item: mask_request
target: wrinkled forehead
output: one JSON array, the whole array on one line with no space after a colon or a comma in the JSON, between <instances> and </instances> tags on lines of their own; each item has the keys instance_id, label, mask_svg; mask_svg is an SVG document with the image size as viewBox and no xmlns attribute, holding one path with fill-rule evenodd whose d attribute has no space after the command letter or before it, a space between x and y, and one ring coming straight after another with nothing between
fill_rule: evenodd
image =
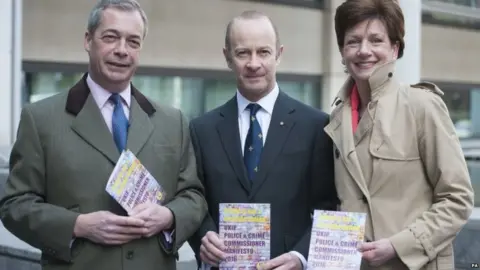
<instances>
[{"instance_id":1,"label":"wrinkled forehead","mask_svg":"<svg viewBox=\"0 0 480 270\"><path fill-rule=\"evenodd\" d=\"M233 49L240 47L253 49L256 48L267 47L273 49L276 47L276 37L274 29L270 21L266 18L260 17L262 18L248 19L236 19L233 23L230 36L231 40L231 44Z\"/></svg>"},{"instance_id":2,"label":"wrinkled forehead","mask_svg":"<svg viewBox=\"0 0 480 270\"><path fill-rule=\"evenodd\" d=\"M136 11L132 11L124 10L113 8L106 8L102 13L100 24L97 30L101 33L108 32L112 32L123 35L128 36L136 36L140 37L144 36L145 26L141 16L140 12Z\"/></svg>"}]
</instances>

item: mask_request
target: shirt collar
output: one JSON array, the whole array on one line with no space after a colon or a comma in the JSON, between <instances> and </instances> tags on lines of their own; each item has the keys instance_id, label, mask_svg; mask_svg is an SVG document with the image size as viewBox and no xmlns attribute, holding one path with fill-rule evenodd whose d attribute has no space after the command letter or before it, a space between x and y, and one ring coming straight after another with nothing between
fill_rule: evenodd
<instances>
[{"instance_id":1,"label":"shirt collar","mask_svg":"<svg viewBox=\"0 0 480 270\"><path fill-rule=\"evenodd\" d=\"M279 88L277 83L275 83L275 85L272 91L262 98L256 102L257 104L261 106L262 109L271 115L272 115L274 106L277 98L279 94ZM245 98L237 89L237 104L239 116L245 109L252 102Z\"/></svg>"},{"instance_id":2,"label":"shirt collar","mask_svg":"<svg viewBox=\"0 0 480 270\"><path fill-rule=\"evenodd\" d=\"M89 74L88 73L87 79L86 81L92 95L99 108L103 108L108 101L109 99L112 94L111 92L103 88L93 80ZM129 84L126 89L120 92L119 94L122 98L128 108L130 108L131 100L131 88L130 84Z\"/></svg>"}]
</instances>

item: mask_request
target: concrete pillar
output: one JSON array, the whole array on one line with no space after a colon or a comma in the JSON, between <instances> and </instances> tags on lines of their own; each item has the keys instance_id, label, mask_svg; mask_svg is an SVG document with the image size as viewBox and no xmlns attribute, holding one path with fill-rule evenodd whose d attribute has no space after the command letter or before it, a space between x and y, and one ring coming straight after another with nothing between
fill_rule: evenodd
<instances>
[{"instance_id":1,"label":"concrete pillar","mask_svg":"<svg viewBox=\"0 0 480 270\"><path fill-rule=\"evenodd\" d=\"M403 57L397 61L396 68L396 74L398 79L403 82L413 84L419 82L421 79L421 36L422 22L421 18L422 6L422 1L416 0L415 1L409 0L400 0L399 2L404 14L405 22L405 44L406 44Z\"/></svg>"},{"instance_id":2,"label":"concrete pillar","mask_svg":"<svg viewBox=\"0 0 480 270\"><path fill-rule=\"evenodd\" d=\"M0 131L0 146L7 146L13 143L18 123L21 106L21 50L21 30L22 0L4 0L0 6L0 33L2 33L2 42L0 42L0 60L2 63L0 66Z\"/></svg>"},{"instance_id":3,"label":"concrete pillar","mask_svg":"<svg viewBox=\"0 0 480 270\"><path fill-rule=\"evenodd\" d=\"M323 41L322 61L323 65L322 88L322 110L329 113L333 108L331 105L338 92L347 78L346 74L344 71L344 67L341 62L342 58L337 44L335 31L334 18L337 7L345 1L341 0L331 0L329 1L325 1L325 9L323 13Z\"/></svg>"}]
</instances>

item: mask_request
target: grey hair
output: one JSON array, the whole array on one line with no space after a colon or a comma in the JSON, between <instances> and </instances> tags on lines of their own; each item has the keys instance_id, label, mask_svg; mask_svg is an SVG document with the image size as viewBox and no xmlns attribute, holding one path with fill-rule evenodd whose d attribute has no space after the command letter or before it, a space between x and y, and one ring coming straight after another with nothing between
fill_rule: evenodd
<instances>
[{"instance_id":1,"label":"grey hair","mask_svg":"<svg viewBox=\"0 0 480 270\"><path fill-rule=\"evenodd\" d=\"M148 22L147 17L144 11L136 0L100 0L93 8L90 13L88 19L87 30L89 34L93 34L101 23L102 14L104 10L108 8L112 8L124 11L138 11L140 14L144 24L144 33L143 38L145 38L147 34L148 26Z\"/></svg>"}]
</instances>

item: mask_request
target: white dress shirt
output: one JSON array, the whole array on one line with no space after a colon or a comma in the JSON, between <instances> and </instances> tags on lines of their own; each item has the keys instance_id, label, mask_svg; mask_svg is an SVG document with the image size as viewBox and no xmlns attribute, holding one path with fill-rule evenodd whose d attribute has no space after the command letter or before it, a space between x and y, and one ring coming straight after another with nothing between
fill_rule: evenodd
<instances>
[{"instance_id":1,"label":"white dress shirt","mask_svg":"<svg viewBox=\"0 0 480 270\"><path fill-rule=\"evenodd\" d=\"M115 105L109 99L112 93L106 90L99 85L88 75L86 81L92 95L97 105L100 110L102 115L109 130L112 132L112 118ZM126 119L129 119L130 112L131 96L131 88L129 83L127 88L119 93L122 99L123 110L126 116Z\"/></svg>"},{"instance_id":2,"label":"white dress shirt","mask_svg":"<svg viewBox=\"0 0 480 270\"><path fill-rule=\"evenodd\" d=\"M274 106L279 94L279 88L276 83L274 89L264 97L257 101L256 103L262 107L259 110L256 115L256 118L261 128L263 137L263 144L265 144L266 139L273 112ZM247 109L247 106L252 102L247 99L237 90L236 96L237 100L238 114L238 120L241 143L242 151L243 155L246 140L250 126L250 110ZM304 270L305 268L306 270L307 262L303 255L296 251L291 251L289 252L296 256L300 259ZM202 263L202 270L210 270L210 266Z\"/></svg>"},{"instance_id":3,"label":"white dress shirt","mask_svg":"<svg viewBox=\"0 0 480 270\"><path fill-rule=\"evenodd\" d=\"M279 94L279 89L277 85L275 85L274 89L264 97L255 103L261 106L256 115L256 118L261 128L262 133L263 137L263 144L265 144L266 139L272 115L274 106L277 98ZM236 96L237 100L238 114L238 120L240 135L242 151L243 154L246 140L250 126L250 110L246 109L251 102L247 99L237 90Z\"/></svg>"}]
</instances>

